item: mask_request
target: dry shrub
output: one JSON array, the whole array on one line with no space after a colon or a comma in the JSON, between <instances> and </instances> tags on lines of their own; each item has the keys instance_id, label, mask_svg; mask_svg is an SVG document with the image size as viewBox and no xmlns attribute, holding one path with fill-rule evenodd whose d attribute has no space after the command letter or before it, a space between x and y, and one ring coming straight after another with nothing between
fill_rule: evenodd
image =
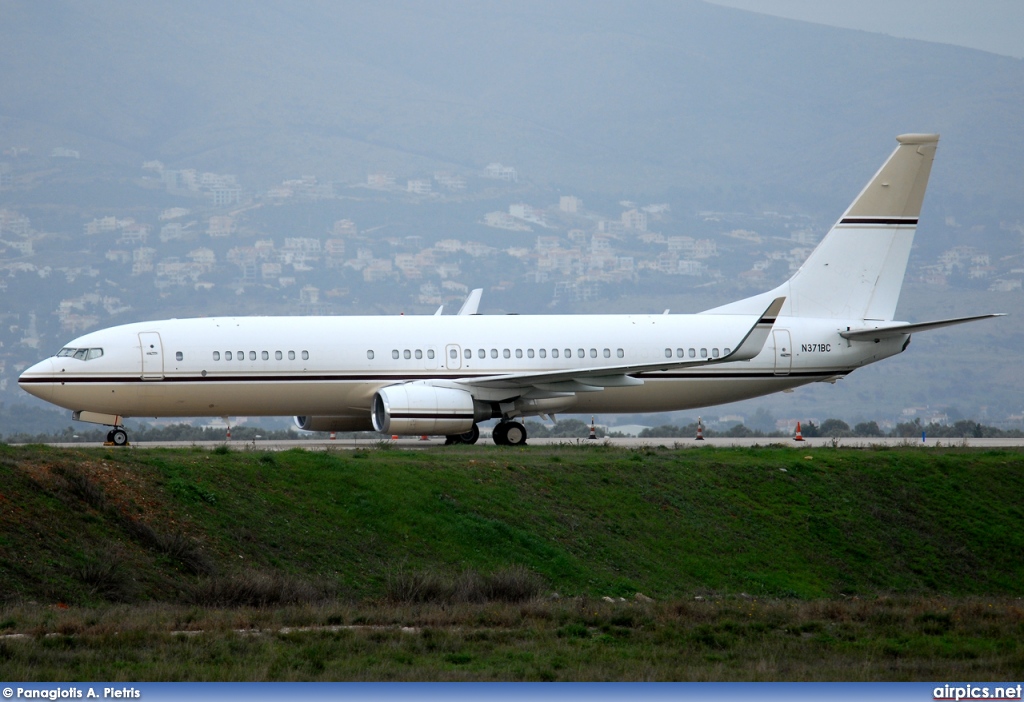
<instances>
[{"instance_id":1,"label":"dry shrub","mask_svg":"<svg viewBox=\"0 0 1024 702\"><path fill-rule=\"evenodd\" d=\"M102 488L83 474L75 470L62 466L53 469L53 473L62 478L64 484L59 486L66 488L72 495L99 511L103 511L107 506L106 496Z\"/></svg>"},{"instance_id":2,"label":"dry shrub","mask_svg":"<svg viewBox=\"0 0 1024 702\"><path fill-rule=\"evenodd\" d=\"M108 601L121 602L132 599L134 588L133 582L120 558L112 554L107 555L90 561L78 567L76 574L78 580L90 587L91 593Z\"/></svg>"},{"instance_id":3,"label":"dry shrub","mask_svg":"<svg viewBox=\"0 0 1024 702\"><path fill-rule=\"evenodd\" d=\"M121 521L129 535L146 546L177 560L190 574L212 576L215 572L214 563L194 542L191 538L179 532L171 534L161 534L157 532L145 522L123 515Z\"/></svg>"},{"instance_id":4,"label":"dry shrub","mask_svg":"<svg viewBox=\"0 0 1024 702\"><path fill-rule=\"evenodd\" d=\"M482 574L475 570L469 569L453 576L433 571L398 571L389 573L386 585L386 598L392 602L411 603L428 603L443 604L501 602L516 603L529 601L539 597L544 587L541 577L522 566L513 566L487 574Z\"/></svg>"},{"instance_id":5,"label":"dry shrub","mask_svg":"<svg viewBox=\"0 0 1024 702\"><path fill-rule=\"evenodd\" d=\"M277 573L251 570L221 577L204 578L186 590L185 599L188 604L209 607L262 607L311 603L321 601L330 596L329 588L297 578Z\"/></svg>"}]
</instances>

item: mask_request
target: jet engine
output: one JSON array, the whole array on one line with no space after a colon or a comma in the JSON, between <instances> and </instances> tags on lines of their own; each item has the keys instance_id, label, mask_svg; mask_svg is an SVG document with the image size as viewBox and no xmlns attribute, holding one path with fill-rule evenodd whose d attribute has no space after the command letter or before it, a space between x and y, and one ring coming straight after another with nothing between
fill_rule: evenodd
<instances>
[{"instance_id":1,"label":"jet engine","mask_svg":"<svg viewBox=\"0 0 1024 702\"><path fill-rule=\"evenodd\" d=\"M293 420L297 428L307 431L323 432L352 431L368 431L373 429L372 423L368 415L361 416L295 416Z\"/></svg>"},{"instance_id":2,"label":"jet engine","mask_svg":"<svg viewBox=\"0 0 1024 702\"><path fill-rule=\"evenodd\" d=\"M471 394L464 390L412 383L381 388L374 396L372 406L373 429L385 434L410 435L433 434L460 434L470 431L475 423L492 417L491 404L474 400Z\"/></svg>"}]
</instances>

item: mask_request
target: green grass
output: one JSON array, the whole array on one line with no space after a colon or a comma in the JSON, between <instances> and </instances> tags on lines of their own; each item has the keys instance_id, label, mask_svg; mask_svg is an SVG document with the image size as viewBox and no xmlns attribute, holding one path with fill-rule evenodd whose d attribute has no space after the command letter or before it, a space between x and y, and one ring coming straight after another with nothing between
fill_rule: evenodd
<instances>
[{"instance_id":1,"label":"green grass","mask_svg":"<svg viewBox=\"0 0 1024 702\"><path fill-rule=\"evenodd\" d=\"M600 445L529 448L464 447L315 452L95 449L0 446L0 661L10 680L874 680L1015 679L1024 668L1024 509L1024 456L1020 452L943 448L854 449L770 447L747 449L618 449Z\"/></svg>"},{"instance_id":2,"label":"green grass","mask_svg":"<svg viewBox=\"0 0 1024 702\"><path fill-rule=\"evenodd\" d=\"M360 599L381 597L394 571L487 572L523 566L564 596L630 596L637 591L660 600L712 593L808 599L886 593L941 595L1021 595L1024 572L1024 456L1016 451L899 448L890 450L781 448L673 450L567 446L544 448L457 447L422 451L216 452L201 450L59 449L1 446L0 451L0 576L3 599L84 604L108 601L182 601L199 577L225 577L244 572L271 572L311 582L336 596Z\"/></svg>"},{"instance_id":3,"label":"green grass","mask_svg":"<svg viewBox=\"0 0 1024 702\"><path fill-rule=\"evenodd\" d=\"M586 598L518 604L385 606L364 604L215 609L162 605L55 609L23 606L4 609L0 656L7 679L136 681L141 680L516 680L539 681L598 680L899 680L1016 679L1024 663L1024 613L1016 600L885 597L811 602L749 598L714 598L666 603L610 603Z\"/></svg>"}]
</instances>

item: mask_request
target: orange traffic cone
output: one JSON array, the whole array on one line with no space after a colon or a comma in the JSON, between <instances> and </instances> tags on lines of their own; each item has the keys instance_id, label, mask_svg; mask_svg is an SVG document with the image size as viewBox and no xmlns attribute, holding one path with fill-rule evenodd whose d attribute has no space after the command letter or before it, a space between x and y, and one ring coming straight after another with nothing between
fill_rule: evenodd
<instances>
[{"instance_id":1,"label":"orange traffic cone","mask_svg":"<svg viewBox=\"0 0 1024 702\"><path fill-rule=\"evenodd\" d=\"M332 431L331 433L330 431L330 440L336 440L336 432Z\"/></svg>"},{"instance_id":2,"label":"orange traffic cone","mask_svg":"<svg viewBox=\"0 0 1024 702\"><path fill-rule=\"evenodd\" d=\"M793 441L802 441L806 440L802 437L801 429L801 425L798 420L796 427L796 433Z\"/></svg>"},{"instance_id":3,"label":"orange traffic cone","mask_svg":"<svg viewBox=\"0 0 1024 702\"><path fill-rule=\"evenodd\" d=\"M594 417L592 415L592 421L589 432L588 440L597 440L596 433L596 429Z\"/></svg>"},{"instance_id":4,"label":"orange traffic cone","mask_svg":"<svg viewBox=\"0 0 1024 702\"><path fill-rule=\"evenodd\" d=\"M231 430L229 426L227 429L226 436L226 440L229 441L231 440Z\"/></svg>"},{"instance_id":5,"label":"orange traffic cone","mask_svg":"<svg viewBox=\"0 0 1024 702\"><path fill-rule=\"evenodd\" d=\"M701 418L698 418L697 429L695 440L700 441L704 441L702 421Z\"/></svg>"},{"instance_id":6,"label":"orange traffic cone","mask_svg":"<svg viewBox=\"0 0 1024 702\"><path fill-rule=\"evenodd\" d=\"M420 440L421 441L429 441L429 439L428 435L421 435Z\"/></svg>"},{"instance_id":7,"label":"orange traffic cone","mask_svg":"<svg viewBox=\"0 0 1024 702\"><path fill-rule=\"evenodd\" d=\"M398 440L399 436L397 435L392 435L391 439L394 440Z\"/></svg>"}]
</instances>

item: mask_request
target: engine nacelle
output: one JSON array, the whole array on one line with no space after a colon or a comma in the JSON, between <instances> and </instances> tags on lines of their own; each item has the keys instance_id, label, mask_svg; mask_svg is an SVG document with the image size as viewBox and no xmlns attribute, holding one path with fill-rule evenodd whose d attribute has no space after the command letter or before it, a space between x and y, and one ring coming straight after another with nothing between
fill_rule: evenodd
<instances>
[{"instance_id":1,"label":"engine nacelle","mask_svg":"<svg viewBox=\"0 0 1024 702\"><path fill-rule=\"evenodd\" d=\"M409 435L438 434L452 435L468 432L476 422L491 418L492 412L489 404L474 400L470 393L463 390L414 383L385 387L378 391L373 398L372 413L373 428L384 434Z\"/></svg>"},{"instance_id":2,"label":"engine nacelle","mask_svg":"<svg viewBox=\"0 0 1024 702\"><path fill-rule=\"evenodd\" d=\"M362 416L295 416L293 420L297 428L307 431L323 432L352 431L369 431L374 428L368 415Z\"/></svg>"}]
</instances>

